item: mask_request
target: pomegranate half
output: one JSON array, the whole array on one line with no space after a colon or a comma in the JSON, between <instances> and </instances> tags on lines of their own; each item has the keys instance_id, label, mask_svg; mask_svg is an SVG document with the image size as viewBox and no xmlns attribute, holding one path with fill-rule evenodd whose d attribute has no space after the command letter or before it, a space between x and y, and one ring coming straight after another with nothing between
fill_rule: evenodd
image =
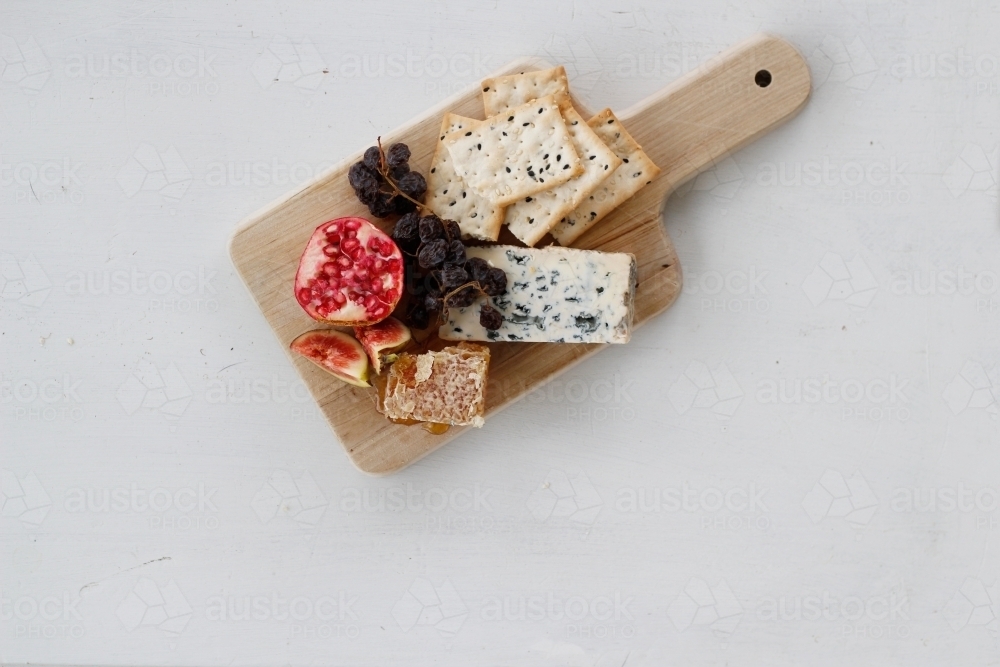
<instances>
[{"instance_id":1,"label":"pomegranate half","mask_svg":"<svg viewBox=\"0 0 1000 667\"><path fill-rule=\"evenodd\" d=\"M368 378L368 357L360 343L348 334L335 330L315 330L303 334L294 339L290 346L293 351L311 361L340 379L356 386L369 387Z\"/></svg>"},{"instance_id":2,"label":"pomegranate half","mask_svg":"<svg viewBox=\"0 0 1000 667\"><path fill-rule=\"evenodd\" d=\"M319 226L312 235L301 257L295 280L295 295L299 304L313 319L338 326L365 326L377 323L389 316L397 304L402 294L404 282L403 258L400 250L389 236L363 218L347 217L333 220Z\"/></svg>"}]
</instances>

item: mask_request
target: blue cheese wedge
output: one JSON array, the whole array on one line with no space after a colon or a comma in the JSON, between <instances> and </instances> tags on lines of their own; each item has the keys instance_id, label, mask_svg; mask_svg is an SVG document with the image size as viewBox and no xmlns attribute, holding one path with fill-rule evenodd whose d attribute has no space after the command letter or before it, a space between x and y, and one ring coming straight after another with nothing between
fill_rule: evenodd
<instances>
[{"instance_id":1,"label":"blue cheese wedge","mask_svg":"<svg viewBox=\"0 0 1000 667\"><path fill-rule=\"evenodd\" d=\"M637 266L634 255L557 247L527 248L508 246L468 247L467 256L484 258L491 266L501 268L507 275L506 294L488 299L505 318L502 327L495 331L486 330L479 322L480 309L489 297L482 297L469 307L448 309L447 320L439 329L439 337L446 340L500 341L571 343L627 343L632 329Z\"/></svg>"}]
</instances>

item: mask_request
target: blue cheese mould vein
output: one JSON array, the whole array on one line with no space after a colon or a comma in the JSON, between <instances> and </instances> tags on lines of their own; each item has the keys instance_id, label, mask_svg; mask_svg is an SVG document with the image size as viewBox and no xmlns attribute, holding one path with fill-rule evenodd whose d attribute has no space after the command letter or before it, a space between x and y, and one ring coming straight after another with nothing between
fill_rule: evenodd
<instances>
[{"instance_id":1,"label":"blue cheese mould vein","mask_svg":"<svg viewBox=\"0 0 1000 667\"><path fill-rule=\"evenodd\" d=\"M479 322L479 312L487 297L481 297L468 308L449 308L446 322L440 327L439 338L449 340L588 343L626 343L630 338L633 320L636 277L636 261L634 255L557 247L527 248L510 246L468 247L467 256L481 258L504 271L508 278L507 293L489 300L505 319L497 331L486 330Z\"/></svg>"}]
</instances>

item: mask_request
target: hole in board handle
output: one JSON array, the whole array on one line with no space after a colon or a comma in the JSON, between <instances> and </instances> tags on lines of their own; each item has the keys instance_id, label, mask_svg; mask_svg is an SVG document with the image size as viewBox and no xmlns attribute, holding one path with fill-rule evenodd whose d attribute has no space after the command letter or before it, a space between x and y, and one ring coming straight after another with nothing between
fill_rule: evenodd
<instances>
[{"instance_id":1,"label":"hole in board handle","mask_svg":"<svg viewBox=\"0 0 1000 667\"><path fill-rule=\"evenodd\" d=\"M772 80L771 73L767 70L762 69L757 72L754 79L756 84L761 88L765 88L771 84Z\"/></svg>"}]
</instances>

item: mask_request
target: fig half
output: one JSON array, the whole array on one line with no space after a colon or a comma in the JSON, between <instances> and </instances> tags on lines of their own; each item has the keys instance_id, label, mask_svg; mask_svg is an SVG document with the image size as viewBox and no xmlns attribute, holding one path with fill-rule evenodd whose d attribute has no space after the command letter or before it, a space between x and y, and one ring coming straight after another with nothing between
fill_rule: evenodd
<instances>
[{"instance_id":1,"label":"fig half","mask_svg":"<svg viewBox=\"0 0 1000 667\"><path fill-rule=\"evenodd\" d=\"M368 378L369 365L367 356L360 343L348 334L335 330L314 330L298 336L290 345L291 350L304 357L345 382L362 387L369 387Z\"/></svg>"},{"instance_id":2,"label":"fig half","mask_svg":"<svg viewBox=\"0 0 1000 667\"><path fill-rule=\"evenodd\" d=\"M354 327L355 335L369 358L376 374L380 374L384 364L391 363L396 359L394 353L403 349L411 340L411 333L408 327L396 318L390 317L374 325L366 327Z\"/></svg>"}]
</instances>

